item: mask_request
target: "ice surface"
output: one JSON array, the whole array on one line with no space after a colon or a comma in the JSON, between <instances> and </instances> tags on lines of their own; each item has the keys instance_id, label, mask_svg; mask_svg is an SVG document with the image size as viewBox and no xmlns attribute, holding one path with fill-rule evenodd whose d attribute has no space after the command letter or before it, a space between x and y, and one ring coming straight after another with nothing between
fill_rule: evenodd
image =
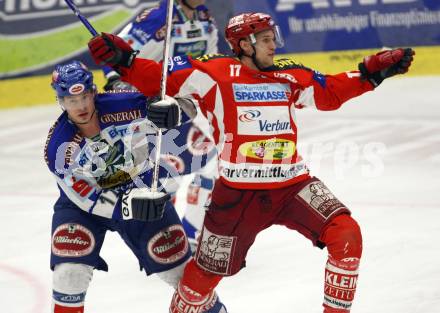
<instances>
[{"instance_id":1,"label":"ice surface","mask_svg":"<svg viewBox=\"0 0 440 313\"><path fill-rule=\"evenodd\" d=\"M357 296L352 311L358 313L431 313L440 312L440 251L436 243L440 235L440 111L440 77L387 79L376 91L352 100L337 112L320 112L305 110L297 113L300 146L313 171L351 210L363 229L364 247ZM41 313L50 311L51 273L48 266L50 249L50 227L52 206L57 196L55 183L46 167L42 154L47 131L60 111L56 105L0 111L0 313ZM247 267L236 276L224 279L218 288L220 296L232 313L268 313L321 312L324 267L327 252L315 248L299 234L280 227L272 227L259 235L248 256ZM138 270L137 261L117 235L109 232L101 254L111 267L109 273L96 271L87 295L86 313L154 313L167 312L172 290L156 277L148 277Z\"/></svg>"}]
</instances>

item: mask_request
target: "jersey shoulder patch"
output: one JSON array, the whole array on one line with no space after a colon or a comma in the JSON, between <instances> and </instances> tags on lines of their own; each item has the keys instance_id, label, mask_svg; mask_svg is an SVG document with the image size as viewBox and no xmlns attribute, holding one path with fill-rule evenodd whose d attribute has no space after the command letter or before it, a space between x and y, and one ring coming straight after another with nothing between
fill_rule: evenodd
<instances>
[{"instance_id":1,"label":"jersey shoulder patch","mask_svg":"<svg viewBox=\"0 0 440 313\"><path fill-rule=\"evenodd\" d=\"M168 72L171 73L176 71L185 69L190 68L192 67L189 56L185 55L181 55L179 56L170 57L169 59L170 61L168 65Z\"/></svg>"},{"instance_id":2,"label":"jersey shoulder patch","mask_svg":"<svg viewBox=\"0 0 440 313\"><path fill-rule=\"evenodd\" d=\"M307 67L300 63L298 63L292 59L286 59L279 59L274 61L274 65L268 68L267 70L269 71L278 70L297 69L301 69L309 71L313 71L311 69Z\"/></svg>"},{"instance_id":3,"label":"jersey shoulder patch","mask_svg":"<svg viewBox=\"0 0 440 313\"><path fill-rule=\"evenodd\" d=\"M195 59L202 62L206 62L210 60L216 59L227 58L236 60L236 58L232 56L228 55L220 54L208 54L201 56Z\"/></svg>"}]
</instances>

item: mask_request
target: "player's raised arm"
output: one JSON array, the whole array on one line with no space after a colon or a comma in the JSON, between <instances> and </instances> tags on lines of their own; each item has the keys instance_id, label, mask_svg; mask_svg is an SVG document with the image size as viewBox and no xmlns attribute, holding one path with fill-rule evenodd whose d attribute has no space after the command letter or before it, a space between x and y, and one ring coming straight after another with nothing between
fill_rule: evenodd
<instances>
[{"instance_id":1,"label":"player's raised arm","mask_svg":"<svg viewBox=\"0 0 440 313\"><path fill-rule=\"evenodd\" d=\"M144 94L148 96L153 96L158 94L160 89L161 65L153 60L143 59L136 59L136 51L131 48L130 45L121 38L115 35L106 33L102 33L102 34L91 39L88 44L90 52L94 60L97 65L106 65L111 67L122 75L122 80L127 81ZM135 71L127 71L135 61L136 63ZM139 79L140 75L136 75L137 71L140 71L144 73L144 77Z\"/></svg>"},{"instance_id":2,"label":"player's raised arm","mask_svg":"<svg viewBox=\"0 0 440 313\"><path fill-rule=\"evenodd\" d=\"M379 86L383 80L398 74L403 74L408 71L413 59L414 51L410 48L387 50L364 58L362 62L358 64L359 70L345 72L334 75L325 75L313 70L297 64L293 60L287 59L278 60L271 69L278 71L274 74L280 76L285 75L284 78L294 77L293 83L300 88L295 104L296 108L309 107L314 107L320 110L328 111L337 109L347 101L364 93L372 90Z\"/></svg>"}]
</instances>

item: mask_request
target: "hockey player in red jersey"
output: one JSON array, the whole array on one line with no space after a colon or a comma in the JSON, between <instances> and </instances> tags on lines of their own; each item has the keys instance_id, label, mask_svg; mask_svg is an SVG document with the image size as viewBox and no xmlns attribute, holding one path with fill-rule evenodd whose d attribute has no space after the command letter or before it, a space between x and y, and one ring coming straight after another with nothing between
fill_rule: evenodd
<instances>
[{"instance_id":1,"label":"hockey player in red jersey","mask_svg":"<svg viewBox=\"0 0 440 313\"><path fill-rule=\"evenodd\" d=\"M365 58L359 65L359 70L332 75L324 75L300 65L289 59L274 61L276 47L283 43L277 25L268 14L250 13L233 17L227 26L225 36L237 58L222 56L205 56L195 60L185 57L174 58L170 64L167 91L170 96L192 97L199 114L203 114L210 122L219 155L219 167L220 179L216 182L209 207L206 214L197 252L192 261L188 263L170 306L170 313L202 312L215 301L214 289L223 277L234 275L244 267L246 255L259 232L275 224L297 231L320 248L327 248L328 258L325 268L323 307L325 313L346 313L350 311L356 289L360 259L362 254L362 238L359 226L348 210L317 177L312 177L297 150L297 128L294 109L309 106L322 110L336 110L346 101L374 89L386 78L407 72L415 55L411 48L385 51ZM133 57L133 52L120 38L104 34L93 38L88 44L96 63L105 63L118 69L124 79L148 95L156 93L160 85L151 78L160 75L160 65L152 61ZM151 105L148 110L150 119L160 127L169 128L179 124L183 112L171 98Z\"/></svg>"}]
</instances>

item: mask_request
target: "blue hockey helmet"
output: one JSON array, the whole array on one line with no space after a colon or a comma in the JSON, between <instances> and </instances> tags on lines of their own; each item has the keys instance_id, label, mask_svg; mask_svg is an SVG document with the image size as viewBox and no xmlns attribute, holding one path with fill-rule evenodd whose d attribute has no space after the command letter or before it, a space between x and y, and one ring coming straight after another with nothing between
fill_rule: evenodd
<instances>
[{"instance_id":1,"label":"blue hockey helmet","mask_svg":"<svg viewBox=\"0 0 440 313\"><path fill-rule=\"evenodd\" d=\"M57 65L54 70L52 74L52 80L51 87L55 90L58 97L62 97L74 95L78 95L84 92L84 91L93 90L96 88L93 82L93 75L91 71L81 62L77 61L71 61L71 62L64 64Z\"/></svg>"}]
</instances>

